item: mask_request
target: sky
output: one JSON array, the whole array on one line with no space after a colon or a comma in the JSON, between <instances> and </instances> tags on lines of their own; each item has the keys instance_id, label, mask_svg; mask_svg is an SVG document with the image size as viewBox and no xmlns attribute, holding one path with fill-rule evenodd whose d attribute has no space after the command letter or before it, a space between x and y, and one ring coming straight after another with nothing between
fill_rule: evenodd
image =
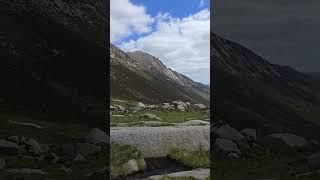
<instances>
[{"instance_id":1,"label":"sky","mask_svg":"<svg viewBox=\"0 0 320 180\"><path fill-rule=\"evenodd\" d=\"M210 80L210 0L110 0L110 41L118 47L126 52L130 52L140 50L148 53L158 58L168 67L178 72L187 76L195 81L205 84L209 84Z\"/></svg>"},{"instance_id":2,"label":"sky","mask_svg":"<svg viewBox=\"0 0 320 180\"><path fill-rule=\"evenodd\" d=\"M320 30L320 13L319 9L320 5L320 0L265 0L261 1L245 0L224 0L215 2L215 17L213 19L214 26L213 30L219 35L228 39L238 42L252 50L270 62L275 64L284 65L288 65L302 72L320 72L320 55L319 46L320 38L319 34Z\"/></svg>"}]
</instances>

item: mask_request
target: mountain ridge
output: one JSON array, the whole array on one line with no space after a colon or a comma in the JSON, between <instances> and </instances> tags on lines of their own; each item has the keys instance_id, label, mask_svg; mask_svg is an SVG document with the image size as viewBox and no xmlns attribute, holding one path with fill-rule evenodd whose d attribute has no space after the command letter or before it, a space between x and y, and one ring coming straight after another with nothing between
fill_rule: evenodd
<instances>
[{"instance_id":1,"label":"mountain ridge","mask_svg":"<svg viewBox=\"0 0 320 180\"><path fill-rule=\"evenodd\" d=\"M192 80L186 76L179 73L168 68L157 58L147 53L140 51L130 52L126 53L112 44L110 44L110 51L111 77L111 94L116 94L117 88L118 90L122 87L117 87L117 80L121 79L124 81L132 81L130 80L124 80L124 77L121 78L121 74L116 69L121 67L123 70L130 71L131 75L139 79L135 79L136 82L144 83L148 82L150 86L149 87L150 94L146 96L142 95L142 91L146 92L148 90L142 90L142 87L134 87L133 83L131 83L133 88L129 90L127 90L127 94L130 94L138 99L141 98L148 101L152 102L169 101L175 100L180 98L189 101L199 102L209 105L209 87L206 86ZM151 98L152 94L151 92L154 92L157 91L156 95L157 94L163 96L162 98L158 99L155 97ZM120 96L125 96L126 94L124 91ZM135 96L132 91L134 88ZM119 78L114 75L117 74ZM156 87L161 89L154 89ZM163 93L159 90L162 89ZM153 84L155 87L151 87Z\"/></svg>"},{"instance_id":2,"label":"mountain ridge","mask_svg":"<svg viewBox=\"0 0 320 180\"><path fill-rule=\"evenodd\" d=\"M314 85L314 81L305 75L287 66L280 66L270 63L257 54L238 43L222 38L215 34L213 34L211 39L213 46L211 55L214 60L214 76L215 88L214 92L215 116L216 120L220 120L227 121L239 129L249 127L257 128L265 133L276 132L292 132L303 135L307 137L314 137L315 134L310 133L310 129L319 129L320 124L317 120L319 113L312 109L319 106L319 88Z\"/></svg>"}]
</instances>

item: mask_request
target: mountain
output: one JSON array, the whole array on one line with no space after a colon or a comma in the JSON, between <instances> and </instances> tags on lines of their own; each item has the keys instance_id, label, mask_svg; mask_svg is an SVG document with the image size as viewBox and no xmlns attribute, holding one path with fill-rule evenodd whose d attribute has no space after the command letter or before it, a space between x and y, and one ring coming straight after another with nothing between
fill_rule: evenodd
<instances>
[{"instance_id":1,"label":"mountain","mask_svg":"<svg viewBox=\"0 0 320 180\"><path fill-rule=\"evenodd\" d=\"M110 47L110 84L111 88L110 92L112 97L119 97L127 99L133 99L151 103L157 103L170 102L174 100L180 99L184 101L188 101L202 103L209 105L210 90L208 86L195 82L186 76L166 67L159 59L147 53L139 51L126 53L115 46L111 44Z\"/></svg>"},{"instance_id":2,"label":"mountain","mask_svg":"<svg viewBox=\"0 0 320 180\"><path fill-rule=\"evenodd\" d=\"M299 72L288 66L281 66L270 63L252 51L239 44L213 34L211 40L213 45L211 55L214 61L214 67L213 72L214 80L214 116L215 120L219 120L226 121L239 129L249 127L257 128L263 134L273 132L292 132L307 137L314 138L319 137L320 121L319 109L320 105L319 94L319 89L313 79Z\"/></svg>"},{"instance_id":3,"label":"mountain","mask_svg":"<svg viewBox=\"0 0 320 180\"><path fill-rule=\"evenodd\" d=\"M0 113L5 114L7 113L30 116L42 119L65 122L65 120L88 124L105 124L105 94L108 86L105 77L108 70L106 64L106 44L107 40L106 31L107 16L105 12L105 1L99 0L95 1L81 0L18 0L4 1L0 0L0 79L1 83L0 94Z\"/></svg>"}]
</instances>

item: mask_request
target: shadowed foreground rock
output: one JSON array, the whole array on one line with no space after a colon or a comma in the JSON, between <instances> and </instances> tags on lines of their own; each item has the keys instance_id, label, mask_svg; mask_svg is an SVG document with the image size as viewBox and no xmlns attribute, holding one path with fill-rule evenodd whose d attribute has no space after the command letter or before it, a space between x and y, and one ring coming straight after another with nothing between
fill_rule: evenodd
<instances>
[{"instance_id":1,"label":"shadowed foreground rock","mask_svg":"<svg viewBox=\"0 0 320 180\"><path fill-rule=\"evenodd\" d=\"M123 127L111 128L110 134L111 136L111 142L119 144L124 144L131 145L135 147L141 151L145 157L162 157L167 156L171 148L175 146L176 148L186 149L190 151L209 150L210 148L210 127L208 126L195 127L191 126L182 126L180 127Z\"/></svg>"},{"instance_id":2,"label":"shadowed foreground rock","mask_svg":"<svg viewBox=\"0 0 320 180\"><path fill-rule=\"evenodd\" d=\"M147 179L151 180L159 180L165 177L166 176L172 178L190 178L198 180L205 180L210 174L210 170L208 169L195 169L197 170L185 171L179 172L168 174L164 176L165 175L160 175L152 176Z\"/></svg>"}]
</instances>

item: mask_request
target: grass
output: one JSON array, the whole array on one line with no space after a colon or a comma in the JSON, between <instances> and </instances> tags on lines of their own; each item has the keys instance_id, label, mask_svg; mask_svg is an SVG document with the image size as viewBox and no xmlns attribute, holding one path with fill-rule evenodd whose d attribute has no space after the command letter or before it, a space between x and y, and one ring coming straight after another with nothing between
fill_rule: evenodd
<instances>
[{"instance_id":1,"label":"grass","mask_svg":"<svg viewBox=\"0 0 320 180\"><path fill-rule=\"evenodd\" d=\"M91 129L83 125L66 123L61 124L53 122L38 121L30 118L13 115L1 114L0 117L0 138L5 138L9 136L20 136L30 137L42 144L58 144L74 142L82 142ZM47 161L41 161L33 159L25 159L20 156L14 155L4 155L0 157L6 160L6 168L27 168L42 169L49 173L46 175L30 175L7 173L3 171L0 174L0 179L27 179L25 180L34 179L42 179L49 178L65 180L66 179L86 179L84 176L95 170L99 170L108 165L109 153L106 146L102 152L94 156L90 157L86 163L75 163L72 161L67 161L63 163L59 162L54 164ZM41 130L33 127L11 124L7 121L10 120L21 122L35 123L43 127ZM72 169L73 173L69 175L59 169L63 166ZM57 155L62 158L58 153Z\"/></svg>"},{"instance_id":2,"label":"grass","mask_svg":"<svg viewBox=\"0 0 320 180\"><path fill-rule=\"evenodd\" d=\"M294 175L290 174L290 172L296 172L303 173L311 171L306 164L299 161L297 161L297 156L288 156L284 154L276 154L268 152L264 152L264 153L260 155L250 159L243 157L239 159L213 158L212 163L213 165L211 166L212 170L211 179L228 180L237 180L260 179L266 179L270 178L282 180L290 180L295 179ZM319 175L313 175L313 176L301 178L299 179L306 180L318 180L320 177Z\"/></svg>"},{"instance_id":3,"label":"grass","mask_svg":"<svg viewBox=\"0 0 320 180\"><path fill-rule=\"evenodd\" d=\"M139 167L144 166L141 160L143 159L143 157L140 151L139 152L136 148L129 145L121 145L112 143L111 145L110 160L110 164L111 176L115 177L122 176L126 175L127 173L127 169L126 171L125 165L129 160L133 159L137 160L138 164Z\"/></svg>"},{"instance_id":4,"label":"grass","mask_svg":"<svg viewBox=\"0 0 320 180\"><path fill-rule=\"evenodd\" d=\"M9 136L23 136L32 137L40 143L54 143L78 141L82 141L85 136L86 136L91 129L83 125L77 124L72 124L63 122L63 124L59 123L39 121L29 118L14 115L0 114L0 126L1 124L0 133L0 138L5 138ZM27 126L17 125L8 123L8 120L18 121L19 122L23 122L34 123L43 127L42 129L39 129Z\"/></svg>"},{"instance_id":5,"label":"grass","mask_svg":"<svg viewBox=\"0 0 320 180\"><path fill-rule=\"evenodd\" d=\"M189 109L184 112L178 110L174 110L168 111L170 110L149 109L151 110L142 110L135 113L130 116L126 114L125 113L125 117L121 117L111 116L111 126L115 126L119 123L126 123L130 126L137 125L139 125L139 122L143 121L147 121L149 119L138 117L141 115L146 113L150 113L154 114L159 117L164 124L160 125L161 126L171 126L175 124L173 123L180 123L184 122L189 118L200 119L206 119L207 117L205 113L205 112L199 110L193 109Z\"/></svg>"},{"instance_id":6,"label":"grass","mask_svg":"<svg viewBox=\"0 0 320 180\"><path fill-rule=\"evenodd\" d=\"M176 148L172 148L169 153L169 156L170 158L180 162L186 166L192 168L210 168L210 152L208 151L201 151L191 152L189 151Z\"/></svg>"}]
</instances>

